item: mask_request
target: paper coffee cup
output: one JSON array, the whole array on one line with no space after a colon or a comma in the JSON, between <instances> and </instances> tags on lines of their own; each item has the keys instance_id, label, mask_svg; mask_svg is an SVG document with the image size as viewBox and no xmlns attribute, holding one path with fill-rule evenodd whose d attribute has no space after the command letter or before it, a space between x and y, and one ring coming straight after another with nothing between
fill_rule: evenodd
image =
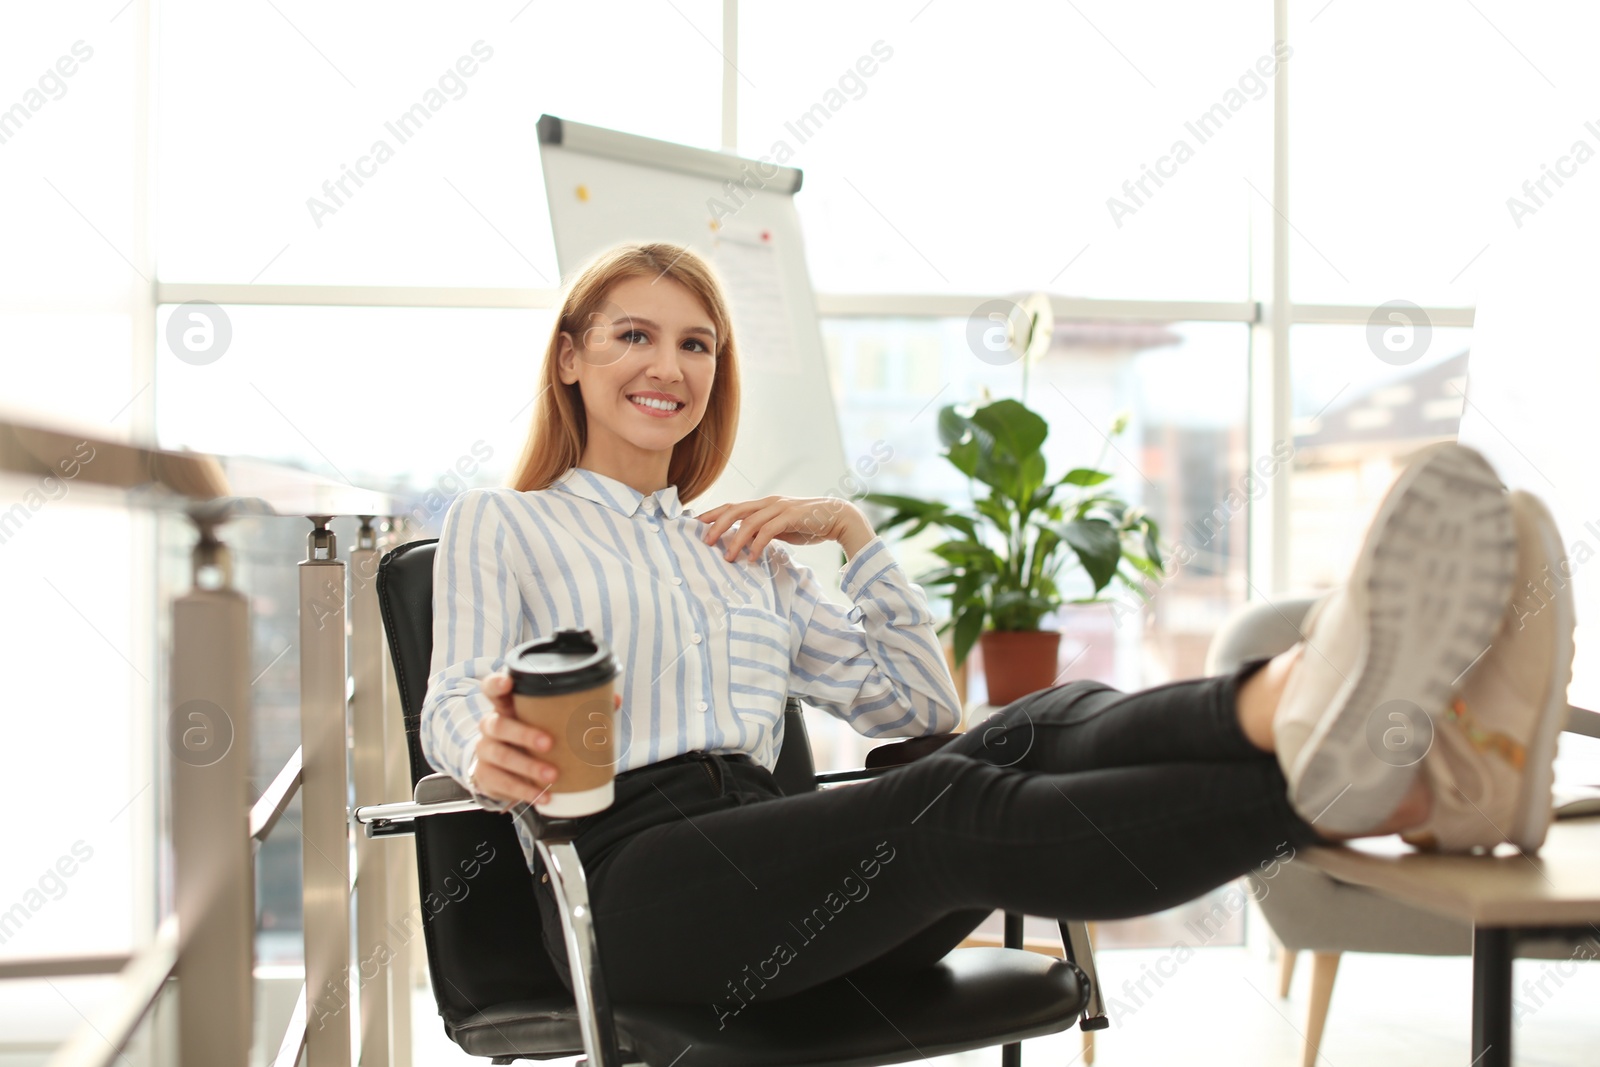
<instances>
[{"instance_id":1,"label":"paper coffee cup","mask_svg":"<svg viewBox=\"0 0 1600 1067\"><path fill-rule=\"evenodd\" d=\"M535 810L551 817L578 817L607 809L614 801L616 711L613 693L619 666L610 648L586 630L559 630L552 638L532 640L516 647L508 659L514 709L518 720L546 731L552 738L552 749L538 755L558 768L558 775Z\"/></svg>"}]
</instances>

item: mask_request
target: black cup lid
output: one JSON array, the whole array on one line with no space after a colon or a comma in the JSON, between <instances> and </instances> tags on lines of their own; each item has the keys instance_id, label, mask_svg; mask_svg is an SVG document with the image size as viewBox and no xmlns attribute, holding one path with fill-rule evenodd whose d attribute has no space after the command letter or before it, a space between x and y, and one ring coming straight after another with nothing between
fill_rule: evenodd
<instances>
[{"instance_id":1,"label":"black cup lid","mask_svg":"<svg viewBox=\"0 0 1600 1067\"><path fill-rule=\"evenodd\" d=\"M585 629L558 630L552 638L532 640L516 647L508 659L513 693L531 696L557 695L596 687L615 678L621 669L609 647Z\"/></svg>"}]
</instances>

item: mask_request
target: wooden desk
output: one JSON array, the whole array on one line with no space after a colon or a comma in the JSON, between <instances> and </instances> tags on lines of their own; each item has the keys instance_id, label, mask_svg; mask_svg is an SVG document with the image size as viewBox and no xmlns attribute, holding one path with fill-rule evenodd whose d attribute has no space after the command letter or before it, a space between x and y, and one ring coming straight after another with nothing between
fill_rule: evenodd
<instances>
[{"instance_id":1,"label":"wooden desk","mask_svg":"<svg viewBox=\"0 0 1600 1067\"><path fill-rule=\"evenodd\" d=\"M1512 1061L1512 964L1519 938L1553 936L1600 941L1600 817L1556 821L1539 856L1527 857L1506 846L1492 856L1431 856L1416 852L1395 837L1358 841L1347 847L1309 849L1300 855L1308 864L1342 881L1362 885L1415 906L1472 924L1474 930L1473 1067L1509 1067Z\"/></svg>"}]
</instances>

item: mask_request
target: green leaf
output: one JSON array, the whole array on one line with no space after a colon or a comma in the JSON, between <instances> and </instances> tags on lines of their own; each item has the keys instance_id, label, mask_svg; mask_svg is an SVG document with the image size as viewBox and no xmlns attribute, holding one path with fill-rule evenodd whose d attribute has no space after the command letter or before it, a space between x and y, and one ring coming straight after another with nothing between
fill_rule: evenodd
<instances>
[{"instance_id":1,"label":"green leaf","mask_svg":"<svg viewBox=\"0 0 1600 1067\"><path fill-rule=\"evenodd\" d=\"M981 604L983 600L976 596L976 591L988 580L987 576L970 571L963 574L948 594L951 605L957 607L975 602Z\"/></svg>"},{"instance_id":2,"label":"green leaf","mask_svg":"<svg viewBox=\"0 0 1600 1067\"><path fill-rule=\"evenodd\" d=\"M1158 581L1163 577L1163 572L1159 565L1145 557L1130 553L1124 552L1123 559L1144 575Z\"/></svg>"},{"instance_id":3,"label":"green leaf","mask_svg":"<svg viewBox=\"0 0 1600 1067\"><path fill-rule=\"evenodd\" d=\"M946 567L931 570L917 576L913 579L917 584L925 586L934 586L959 582L961 576L955 568Z\"/></svg>"},{"instance_id":4,"label":"green leaf","mask_svg":"<svg viewBox=\"0 0 1600 1067\"><path fill-rule=\"evenodd\" d=\"M994 494L975 502L975 506L980 513L991 521L1004 533L1009 534L1013 526L1012 512L1009 501L998 494Z\"/></svg>"},{"instance_id":5,"label":"green leaf","mask_svg":"<svg viewBox=\"0 0 1600 1067\"><path fill-rule=\"evenodd\" d=\"M949 446L945 454L949 461L968 477L975 477L980 463L980 446L975 438L969 438L964 441L953 443Z\"/></svg>"},{"instance_id":6,"label":"green leaf","mask_svg":"<svg viewBox=\"0 0 1600 1067\"><path fill-rule=\"evenodd\" d=\"M899 512L918 515L933 511L945 510L945 504L938 502L926 501L904 496L891 494L870 493L861 498L869 503L892 508Z\"/></svg>"},{"instance_id":7,"label":"green leaf","mask_svg":"<svg viewBox=\"0 0 1600 1067\"><path fill-rule=\"evenodd\" d=\"M1001 561L992 549L975 541L950 541L931 549L933 553L953 564L959 566L978 567L995 572L1002 570Z\"/></svg>"},{"instance_id":8,"label":"green leaf","mask_svg":"<svg viewBox=\"0 0 1600 1067\"><path fill-rule=\"evenodd\" d=\"M1016 400L1002 399L976 411L971 420L992 435L999 450L1015 461L1021 461L1039 450L1048 434L1048 424L1043 418Z\"/></svg>"},{"instance_id":9,"label":"green leaf","mask_svg":"<svg viewBox=\"0 0 1600 1067\"><path fill-rule=\"evenodd\" d=\"M1109 480L1113 477L1110 473L1087 468L1075 468L1062 477L1059 484L1068 484L1086 487L1097 485Z\"/></svg>"},{"instance_id":10,"label":"green leaf","mask_svg":"<svg viewBox=\"0 0 1600 1067\"><path fill-rule=\"evenodd\" d=\"M979 636L986 613L985 607L980 603L966 607L956 618L953 642L954 658L958 667L964 663L971 648Z\"/></svg>"},{"instance_id":11,"label":"green leaf","mask_svg":"<svg viewBox=\"0 0 1600 1067\"><path fill-rule=\"evenodd\" d=\"M967 436L973 429L971 420L959 413L955 404L942 407L937 417L937 430L941 445L949 448Z\"/></svg>"},{"instance_id":12,"label":"green leaf","mask_svg":"<svg viewBox=\"0 0 1600 1067\"><path fill-rule=\"evenodd\" d=\"M1020 471L1017 462L1007 457L1000 457L984 460L981 455L976 475L978 479L1008 497L1016 498Z\"/></svg>"},{"instance_id":13,"label":"green leaf","mask_svg":"<svg viewBox=\"0 0 1600 1067\"><path fill-rule=\"evenodd\" d=\"M964 533L969 540L979 541L977 520L971 516L952 513L946 513L936 517L933 521L952 529Z\"/></svg>"},{"instance_id":14,"label":"green leaf","mask_svg":"<svg viewBox=\"0 0 1600 1067\"><path fill-rule=\"evenodd\" d=\"M1119 532L1109 523L1100 519L1082 519L1066 524L1061 529L1061 537L1074 551L1092 582L1097 593L1109 583L1116 572L1121 555L1121 541Z\"/></svg>"},{"instance_id":15,"label":"green leaf","mask_svg":"<svg viewBox=\"0 0 1600 1067\"><path fill-rule=\"evenodd\" d=\"M939 428L941 440L947 447L946 455L963 473L1007 494L1015 494L1019 476L1019 461L1023 456L1011 452L1011 445L1019 441L1025 443L1031 433L1025 424L1030 418L1043 426L1043 420L1015 401L1000 401L981 409L971 418L964 416L952 404L941 409ZM1004 441L997 438L994 426L999 426L1009 435ZM1025 414L1016 417L1006 405L1010 405ZM999 419L990 414L999 407ZM978 421L981 414L988 424Z\"/></svg>"},{"instance_id":16,"label":"green leaf","mask_svg":"<svg viewBox=\"0 0 1600 1067\"><path fill-rule=\"evenodd\" d=\"M1158 572L1164 573L1164 563L1160 553L1159 542L1159 528L1156 520L1147 516L1143 521L1143 526L1146 555Z\"/></svg>"},{"instance_id":17,"label":"green leaf","mask_svg":"<svg viewBox=\"0 0 1600 1067\"><path fill-rule=\"evenodd\" d=\"M1028 501L1030 511L1032 500L1041 487L1046 475L1046 460L1042 453L1035 451L1021 463L1019 482L1013 495L1019 501Z\"/></svg>"},{"instance_id":18,"label":"green leaf","mask_svg":"<svg viewBox=\"0 0 1600 1067\"><path fill-rule=\"evenodd\" d=\"M1015 611L1019 609L1038 610L1041 614L1048 610L1050 606L1044 599L1030 594L1022 590L1008 590L996 596L990 610L996 614Z\"/></svg>"},{"instance_id":19,"label":"green leaf","mask_svg":"<svg viewBox=\"0 0 1600 1067\"><path fill-rule=\"evenodd\" d=\"M1028 631L1037 630L1041 618L1053 608L1055 600L1019 590L1008 590L996 596L990 608L995 630L1014 631Z\"/></svg>"},{"instance_id":20,"label":"green leaf","mask_svg":"<svg viewBox=\"0 0 1600 1067\"><path fill-rule=\"evenodd\" d=\"M1060 535L1056 530L1049 527L1041 526L1036 528L1038 532L1029 566L1029 580L1031 585L1039 579L1043 573L1047 561L1060 542Z\"/></svg>"}]
</instances>

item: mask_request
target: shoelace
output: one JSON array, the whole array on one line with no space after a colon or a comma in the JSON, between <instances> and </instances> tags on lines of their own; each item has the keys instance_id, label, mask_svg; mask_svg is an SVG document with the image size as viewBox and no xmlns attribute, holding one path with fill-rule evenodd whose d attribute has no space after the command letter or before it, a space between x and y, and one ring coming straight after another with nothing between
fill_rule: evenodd
<instances>
[{"instance_id":1,"label":"shoelace","mask_svg":"<svg viewBox=\"0 0 1600 1067\"><path fill-rule=\"evenodd\" d=\"M1474 806L1484 798L1486 782L1477 769L1475 755L1497 756L1519 772L1527 760L1524 746L1504 733L1486 729L1473 715L1463 699L1457 696L1446 713L1446 720L1436 727L1433 744L1440 750L1425 765L1437 799L1444 797L1462 798Z\"/></svg>"}]
</instances>

